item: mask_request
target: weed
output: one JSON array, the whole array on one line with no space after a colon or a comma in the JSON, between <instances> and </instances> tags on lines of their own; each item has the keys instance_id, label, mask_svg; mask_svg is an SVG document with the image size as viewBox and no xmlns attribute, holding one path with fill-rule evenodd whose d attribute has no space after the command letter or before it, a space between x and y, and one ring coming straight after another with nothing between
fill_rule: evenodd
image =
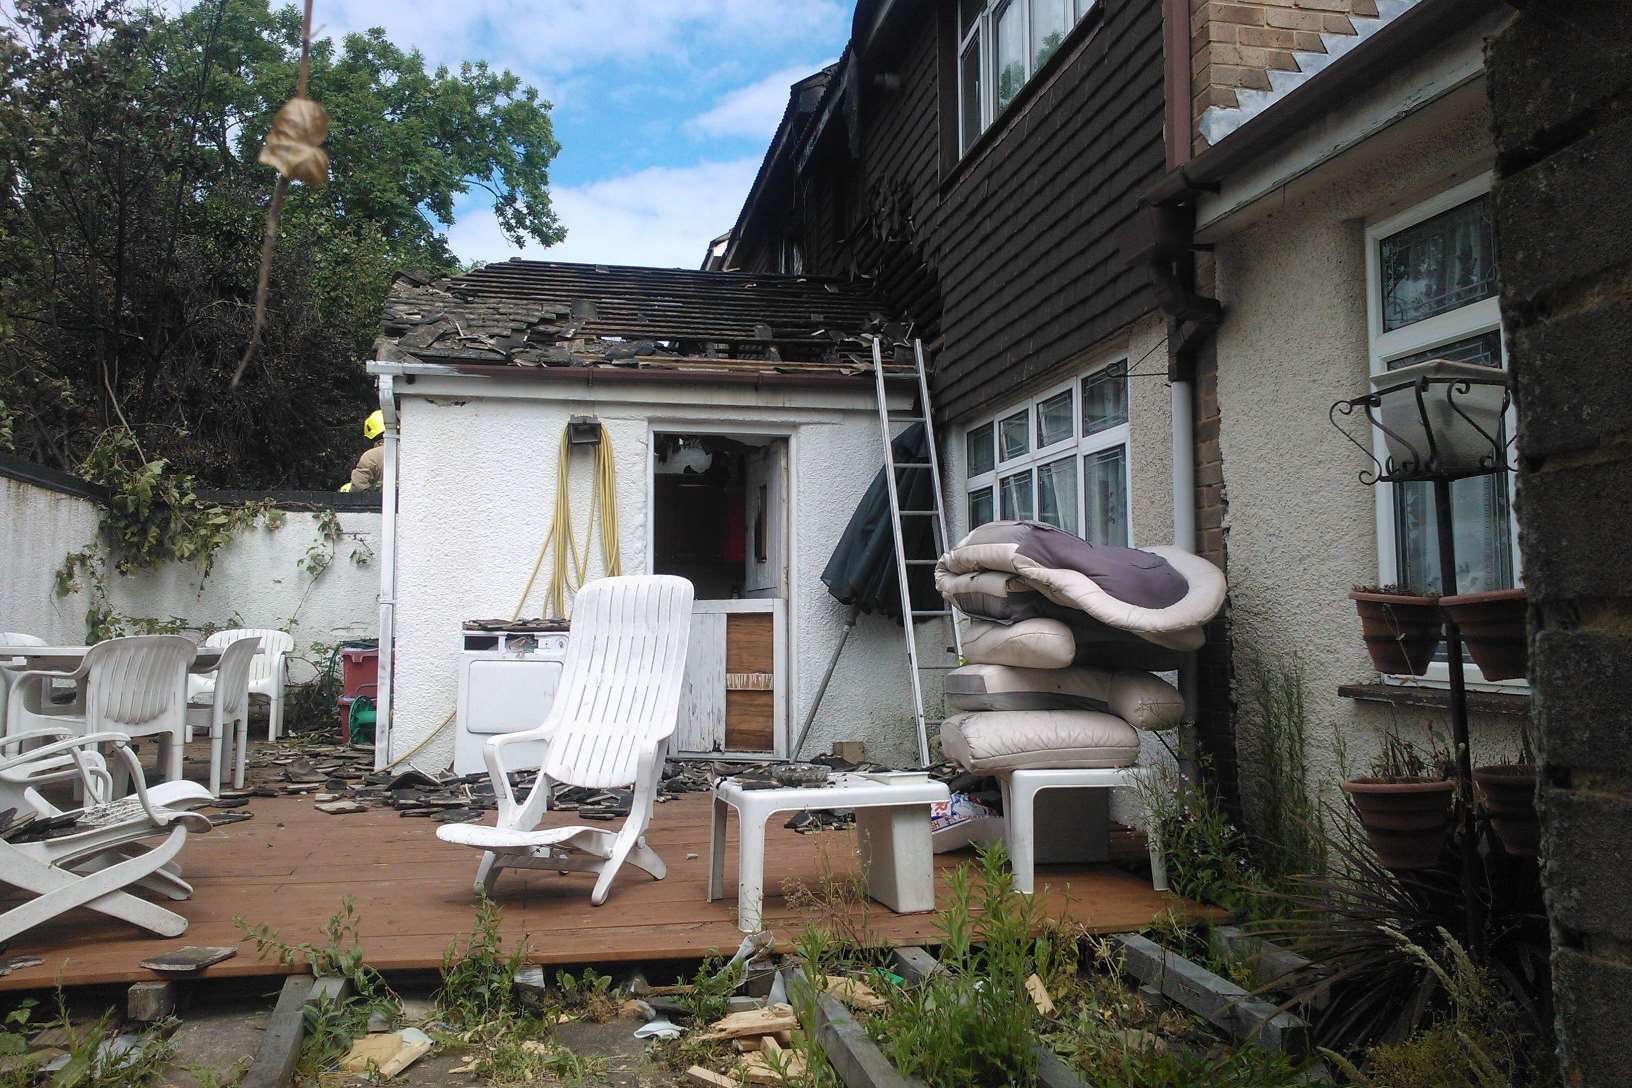
<instances>
[{"instance_id":1,"label":"weed","mask_svg":"<svg viewBox=\"0 0 1632 1088\"><path fill-rule=\"evenodd\" d=\"M526 1038L524 1032L512 1031L497 1038L474 1062L476 1076L488 1085L516 1085L545 1083L572 1086L602 1083L606 1072L604 1059L586 1059L560 1044L536 1038Z\"/></svg>"},{"instance_id":2,"label":"weed","mask_svg":"<svg viewBox=\"0 0 1632 1088\"><path fill-rule=\"evenodd\" d=\"M599 1023L608 1022L617 1016L618 1004L611 992L612 976L598 974L594 969L586 967L579 978L566 971L557 972L555 978L556 988L566 1009L583 1012L590 1020Z\"/></svg>"},{"instance_id":3,"label":"weed","mask_svg":"<svg viewBox=\"0 0 1632 1088\"><path fill-rule=\"evenodd\" d=\"M1137 791L1161 839L1170 889L1179 895L1216 904L1234 913L1254 916L1267 908L1269 880L1253 864L1246 838L1231 820L1204 772L1195 782L1170 769L1164 769L1142 780Z\"/></svg>"},{"instance_id":4,"label":"weed","mask_svg":"<svg viewBox=\"0 0 1632 1088\"><path fill-rule=\"evenodd\" d=\"M887 990L888 1007L867 1026L902 1074L920 1077L933 1088L961 1088L973 1084L1000 1086L1030 1084L1035 1079L1037 1060L1033 1046L1038 1015L1024 984L1033 972L1045 978L1055 976L1066 945L1050 935L1033 936L1045 927L1041 908L1032 897L1015 894L1006 856L1000 845L978 852L978 888L970 866L960 866L950 877L951 906L940 916L942 969L915 989Z\"/></svg>"},{"instance_id":5,"label":"weed","mask_svg":"<svg viewBox=\"0 0 1632 1088\"><path fill-rule=\"evenodd\" d=\"M167 1037L175 1021L155 1024L137 1036L120 1035L113 1030L114 1015L111 1011L88 1025L74 1026L62 997L58 993L56 1018L50 1023L31 1023L32 1005L18 1021L7 1016L7 1037L46 1027L59 1027L66 1033L66 1063L50 1075L50 1088L142 1088L153 1083L174 1055L174 1048ZM0 1084L7 1088L23 1088L34 1083L40 1072L40 1063L26 1060L0 1075Z\"/></svg>"},{"instance_id":6,"label":"weed","mask_svg":"<svg viewBox=\"0 0 1632 1088\"><path fill-rule=\"evenodd\" d=\"M1238 1046L1219 1056L1195 1053L1188 1050L1147 1044L1113 1033L1101 1032L1078 1055L1078 1065L1092 1083L1114 1084L1122 1088L1300 1088L1309 1083L1305 1071L1308 1063L1294 1063L1284 1055L1250 1044Z\"/></svg>"},{"instance_id":7,"label":"weed","mask_svg":"<svg viewBox=\"0 0 1632 1088\"><path fill-rule=\"evenodd\" d=\"M691 980L691 989L687 992L676 994L674 998L694 1024L706 1024L722 1018L729 1012L729 999L741 984L745 971L742 963L731 964L720 957L711 957L704 960Z\"/></svg>"},{"instance_id":8,"label":"weed","mask_svg":"<svg viewBox=\"0 0 1632 1088\"><path fill-rule=\"evenodd\" d=\"M499 931L502 911L484 895L479 902L471 931L461 951L458 940L451 941L444 952L441 969L442 985L435 998L440 1016L451 1025L468 1030L489 1022L509 1020L518 1013L513 978L525 961L526 947L525 939L506 954Z\"/></svg>"},{"instance_id":9,"label":"weed","mask_svg":"<svg viewBox=\"0 0 1632 1088\"><path fill-rule=\"evenodd\" d=\"M1323 872L1326 864L1320 808L1309 792L1309 772L1306 753L1307 721L1303 665L1296 659L1273 661L1255 655L1250 672L1249 702L1256 720L1249 759L1244 761L1255 806L1257 834L1253 837L1265 869L1272 877Z\"/></svg>"}]
</instances>

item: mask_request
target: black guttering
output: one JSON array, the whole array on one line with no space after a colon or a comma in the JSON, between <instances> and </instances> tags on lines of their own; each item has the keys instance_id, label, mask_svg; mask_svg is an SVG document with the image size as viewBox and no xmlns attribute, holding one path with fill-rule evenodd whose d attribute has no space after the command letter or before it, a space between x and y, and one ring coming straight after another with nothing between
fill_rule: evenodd
<instances>
[{"instance_id":1,"label":"black guttering","mask_svg":"<svg viewBox=\"0 0 1632 1088\"><path fill-rule=\"evenodd\" d=\"M280 509L295 510L328 509L343 512L378 512L380 508L379 492L347 493L289 489L245 490L198 489L199 500L209 503L228 505L252 501L266 501ZM72 474L0 451L0 476L59 493L103 504L108 500L108 493L104 488Z\"/></svg>"}]
</instances>

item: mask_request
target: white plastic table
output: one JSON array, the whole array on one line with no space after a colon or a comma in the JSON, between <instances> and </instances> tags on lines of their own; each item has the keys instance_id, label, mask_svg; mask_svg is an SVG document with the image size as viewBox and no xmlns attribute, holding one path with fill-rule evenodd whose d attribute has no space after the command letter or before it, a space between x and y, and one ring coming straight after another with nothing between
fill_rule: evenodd
<instances>
[{"instance_id":1,"label":"white plastic table","mask_svg":"<svg viewBox=\"0 0 1632 1088\"><path fill-rule=\"evenodd\" d=\"M765 825L771 815L785 811L855 809L857 837L869 896L901 914L934 910L934 882L930 819L930 804L950 799L946 784L909 774L886 783L856 772L836 775L824 786L748 790L732 777L718 781L714 789L708 898L712 902L723 895L726 817L728 807L737 809L739 820L738 927L747 934L761 929L764 886Z\"/></svg>"}]
</instances>

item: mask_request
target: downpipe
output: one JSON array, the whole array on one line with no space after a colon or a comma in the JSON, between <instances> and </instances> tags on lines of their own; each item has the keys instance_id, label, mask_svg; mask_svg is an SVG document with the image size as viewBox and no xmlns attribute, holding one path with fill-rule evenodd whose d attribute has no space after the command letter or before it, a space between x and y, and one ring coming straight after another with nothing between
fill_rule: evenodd
<instances>
[{"instance_id":1,"label":"downpipe","mask_svg":"<svg viewBox=\"0 0 1632 1088\"><path fill-rule=\"evenodd\" d=\"M396 521L399 450L399 418L393 375L385 374L378 377L379 402L384 420L384 462L382 483L380 584L378 608L378 680L374 764L376 770L384 769L390 762L394 676L394 621L397 545Z\"/></svg>"}]
</instances>

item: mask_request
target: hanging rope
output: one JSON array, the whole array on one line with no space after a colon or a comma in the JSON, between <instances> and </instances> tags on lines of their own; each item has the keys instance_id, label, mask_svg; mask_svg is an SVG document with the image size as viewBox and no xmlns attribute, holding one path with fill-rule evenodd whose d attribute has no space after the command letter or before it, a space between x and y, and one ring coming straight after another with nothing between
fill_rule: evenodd
<instances>
[{"instance_id":1,"label":"hanging rope","mask_svg":"<svg viewBox=\"0 0 1632 1088\"><path fill-rule=\"evenodd\" d=\"M323 106L307 97L309 79L313 13L313 0L305 0L301 57L298 70L296 95L279 110L258 158L260 163L274 167L279 172L265 225L252 328L248 344L231 381L231 387L236 388L255 354L265 322L270 272L283 204L291 180L299 180L313 186L324 184L328 171L328 157L321 145L327 134L328 120Z\"/></svg>"},{"instance_id":2,"label":"hanging rope","mask_svg":"<svg viewBox=\"0 0 1632 1088\"><path fill-rule=\"evenodd\" d=\"M564 428L559 447L553 520L510 617L512 623L520 618L547 556L553 553L552 572L544 604L546 614L566 619L570 614L566 601L587 581L588 558L597 528L600 536L603 573L608 577L621 575L621 554L617 511L615 457L609 433L602 425L596 451L591 490L591 509L581 550L572 527L570 496L571 443ZM388 763L385 769L392 769L416 755L455 720L456 713L449 713L436 728L407 752Z\"/></svg>"}]
</instances>

